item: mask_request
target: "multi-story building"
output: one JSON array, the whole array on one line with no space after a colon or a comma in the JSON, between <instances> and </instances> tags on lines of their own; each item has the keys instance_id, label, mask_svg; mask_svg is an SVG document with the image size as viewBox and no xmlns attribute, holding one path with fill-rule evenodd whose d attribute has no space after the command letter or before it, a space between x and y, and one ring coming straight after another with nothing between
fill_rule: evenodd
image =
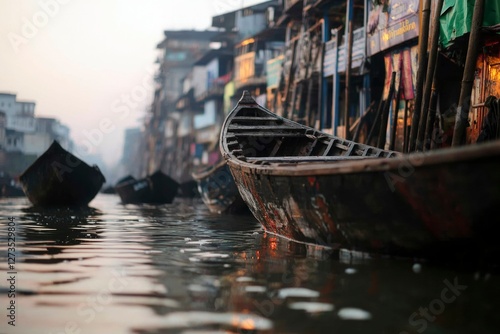
<instances>
[{"instance_id":1,"label":"multi-story building","mask_svg":"<svg viewBox=\"0 0 500 334\"><path fill-rule=\"evenodd\" d=\"M210 49L211 39L218 33L214 31L205 31L185 30L173 31L169 30L164 32L164 38L157 46L159 53L159 68L155 77L157 84L151 109L145 125L146 135L146 147L143 158L147 161L142 174L152 173L156 170L162 169L166 173L170 174L174 167L167 163L174 153L176 144L175 136L179 116L175 111L175 105L182 92L182 81L191 70L194 62Z\"/></svg>"},{"instance_id":2,"label":"multi-story building","mask_svg":"<svg viewBox=\"0 0 500 334\"><path fill-rule=\"evenodd\" d=\"M46 150L55 139L61 144L61 146L70 151L73 149L71 141L69 137L70 129L58 120L54 118L39 117L35 118L36 122L36 130L33 132L28 132L24 133L24 145L23 152L27 154L33 154L38 156Z\"/></svg>"},{"instance_id":3,"label":"multi-story building","mask_svg":"<svg viewBox=\"0 0 500 334\"><path fill-rule=\"evenodd\" d=\"M0 151L5 150L6 146L6 116L5 112L1 111L0 112Z\"/></svg>"},{"instance_id":4,"label":"multi-story building","mask_svg":"<svg viewBox=\"0 0 500 334\"><path fill-rule=\"evenodd\" d=\"M124 138L124 144L120 163L123 167L122 174L133 175L138 174L139 162L136 158L140 151L140 147L142 138L141 128L137 127L125 129Z\"/></svg>"},{"instance_id":5,"label":"multi-story building","mask_svg":"<svg viewBox=\"0 0 500 334\"><path fill-rule=\"evenodd\" d=\"M57 140L62 146L68 150L72 151L72 143L69 136L70 131L68 127L60 123L60 121L54 118L35 117L35 111L36 103L31 101L22 101L18 100L16 94L12 93L0 92L0 171L4 171L14 174L18 174L32 162L36 157L40 155L49 147L53 140Z\"/></svg>"},{"instance_id":6,"label":"multi-story building","mask_svg":"<svg viewBox=\"0 0 500 334\"><path fill-rule=\"evenodd\" d=\"M151 109L146 116L144 128L140 161L144 163L140 177L160 169L183 183L190 178L193 167L198 164L208 164L220 158L217 143L220 126L227 110L234 101L234 57L235 45L253 36L269 27L269 14L279 11L280 0L271 0L212 17L212 30L202 31L184 30L164 32L165 37L157 46L159 53L158 61L159 68L155 78L157 84ZM265 36L260 36L253 49L254 55L251 62L256 68L255 76L259 78L262 90L265 98L265 75L266 60L277 54L268 52Z\"/></svg>"}]
</instances>

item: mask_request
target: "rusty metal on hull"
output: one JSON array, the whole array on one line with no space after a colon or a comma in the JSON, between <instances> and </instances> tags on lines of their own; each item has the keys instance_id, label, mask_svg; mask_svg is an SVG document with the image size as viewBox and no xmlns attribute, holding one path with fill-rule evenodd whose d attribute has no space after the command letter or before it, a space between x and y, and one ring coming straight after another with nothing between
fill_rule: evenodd
<instances>
[{"instance_id":1,"label":"rusty metal on hull","mask_svg":"<svg viewBox=\"0 0 500 334\"><path fill-rule=\"evenodd\" d=\"M221 149L243 198L254 215L266 230L299 241L366 251L406 255L424 255L442 251L454 251L468 245L483 249L497 248L494 236L498 235L499 228L495 220L496 208L500 203L500 142L434 151L423 154L404 155L340 139L282 118L260 106L249 95L245 95L225 120L221 134Z\"/></svg>"}]
</instances>

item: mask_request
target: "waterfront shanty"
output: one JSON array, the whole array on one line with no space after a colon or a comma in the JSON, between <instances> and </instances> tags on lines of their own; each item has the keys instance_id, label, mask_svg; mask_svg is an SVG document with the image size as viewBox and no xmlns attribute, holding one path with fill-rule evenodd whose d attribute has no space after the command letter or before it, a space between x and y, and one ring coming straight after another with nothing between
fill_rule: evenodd
<instances>
[{"instance_id":1,"label":"waterfront shanty","mask_svg":"<svg viewBox=\"0 0 500 334\"><path fill-rule=\"evenodd\" d=\"M154 98L140 134L140 142L135 151L135 164L129 166L132 174L143 176L160 169L180 182L187 181L194 170L216 163L220 158L218 143L220 128L225 117L246 89L262 105L282 116L330 134L387 149L403 152L410 152L483 141L498 137L496 109L499 92L500 37L500 5L497 1L363 0L271 0L212 17L212 29L204 31L164 31L164 39L156 46L159 52Z\"/></svg>"}]
</instances>

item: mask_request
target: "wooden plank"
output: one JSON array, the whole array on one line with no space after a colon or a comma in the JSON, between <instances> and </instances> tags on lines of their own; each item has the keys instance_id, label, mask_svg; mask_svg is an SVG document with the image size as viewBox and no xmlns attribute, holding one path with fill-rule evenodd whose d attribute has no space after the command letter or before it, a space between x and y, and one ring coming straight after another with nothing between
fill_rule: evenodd
<instances>
[{"instance_id":1,"label":"wooden plank","mask_svg":"<svg viewBox=\"0 0 500 334\"><path fill-rule=\"evenodd\" d=\"M255 116L257 117L251 116L236 116L232 118L233 123L234 122L246 122L265 121L273 121L282 122L284 121L280 118L276 117L263 117Z\"/></svg>"},{"instance_id":2,"label":"wooden plank","mask_svg":"<svg viewBox=\"0 0 500 334\"><path fill-rule=\"evenodd\" d=\"M301 133L294 133L286 132L288 133L274 132L238 132L233 134L238 137L303 137L305 136Z\"/></svg>"},{"instance_id":3,"label":"wooden plank","mask_svg":"<svg viewBox=\"0 0 500 334\"><path fill-rule=\"evenodd\" d=\"M349 157L353 154L351 153L360 145L357 145L357 144L353 142L348 148L347 153L346 151L346 156L350 156Z\"/></svg>"},{"instance_id":4,"label":"wooden plank","mask_svg":"<svg viewBox=\"0 0 500 334\"><path fill-rule=\"evenodd\" d=\"M274 157L278 151L281 146L281 145L283 142L283 140L279 139L278 138L277 142L273 148L269 155L270 157Z\"/></svg>"},{"instance_id":5,"label":"wooden plank","mask_svg":"<svg viewBox=\"0 0 500 334\"><path fill-rule=\"evenodd\" d=\"M247 130L253 130L257 131L262 130L286 130L293 131L297 132L300 131L300 133L304 133L304 129L300 128L296 128L285 125L240 125L232 124L230 125L229 125L228 129L232 131Z\"/></svg>"},{"instance_id":6,"label":"wooden plank","mask_svg":"<svg viewBox=\"0 0 500 334\"><path fill-rule=\"evenodd\" d=\"M259 161L266 162L306 162L337 161L341 161L348 160L346 161L357 160L362 160L364 159L377 158L373 156L354 156L350 157L346 156L299 156L295 157L291 156L283 156L281 157L248 157L245 159L249 162L261 162Z\"/></svg>"},{"instance_id":7,"label":"wooden plank","mask_svg":"<svg viewBox=\"0 0 500 334\"><path fill-rule=\"evenodd\" d=\"M310 156L318 142L318 141L317 137L311 145L309 149L309 153L308 151L307 155Z\"/></svg>"},{"instance_id":8,"label":"wooden plank","mask_svg":"<svg viewBox=\"0 0 500 334\"><path fill-rule=\"evenodd\" d=\"M327 156L329 152L334 144L336 140L337 139L333 138L329 141L328 145L323 154L323 156Z\"/></svg>"}]
</instances>

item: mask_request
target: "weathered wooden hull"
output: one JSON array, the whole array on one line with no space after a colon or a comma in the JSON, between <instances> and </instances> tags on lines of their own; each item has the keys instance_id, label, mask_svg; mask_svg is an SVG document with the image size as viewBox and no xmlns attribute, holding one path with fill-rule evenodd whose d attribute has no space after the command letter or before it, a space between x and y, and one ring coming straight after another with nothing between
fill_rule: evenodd
<instances>
[{"instance_id":1,"label":"weathered wooden hull","mask_svg":"<svg viewBox=\"0 0 500 334\"><path fill-rule=\"evenodd\" d=\"M500 246L495 239L500 229L495 209L500 205L500 141L485 144L406 155L397 154L381 158L363 158L373 149L353 143L341 142L343 153L358 150L358 156L339 158L325 154L306 156L279 155L280 151L311 152L315 150L329 153L321 145L330 147L329 141L338 142L333 136L310 130L304 138L304 147L282 149L283 142L292 137L295 144L300 133L286 130L295 125L281 119L260 127L261 134L255 142L251 128L240 125L251 119L269 121L276 116L247 100L236 108L226 119L221 136L221 147L242 197L253 214L267 231L298 241L341 248L388 254L416 256L435 256L475 250L498 252ZM284 133L279 135L269 133L269 124ZM319 138L325 142L318 147ZM275 152L269 157L268 152Z\"/></svg>"},{"instance_id":2,"label":"weathered wooden hull","mask_svg":"<svg viewBox=\"0 0 500 334\"><path fill-rule=\"evenodd\" d=\"M235 183L228 166L224 160L222 162L204 171L192 175L197 182L198 186L198 190L204 203L212 213L229 213L234 214L249 213L248 207L242 198Z\"/></svg>"},{"instance_id":3,"label":"weathered wooden hull","mask_svg":"<svg viewBox=\"0 0 500 334\"><path fill-rule=\"evenodd\" d=\"M496 236L500 230L495 211L500 201L500 145L495 146L497 156L477 159L416 166L412 170L407 160L394 160L390 166L377 166L379 170L357 173L339 173L335 168L322 170L320 174L313 170L302 170L298 173L273 173L269 170L255 169L228 162L243 198L254 215L267 231L300 241L323 245L390 254L411 255L422 255L469 246L488 249L497 246Z\"/></svg>"},{"instance_id":4,"label":"weathered wooden hull","mask_svg":"<svg viewBox=\"0 0 500 334\"><path fill-rule=\"evenodd\" d=\"M123 204L139 204L143 203L148 204L165 204L172 203L177 193L179 185L175 180L160 171L158 171L142 179L138 180L131 177L128 177L118 182L115 186L115 191L119 196Z\"/></svg>"},{"instance_id":5,"label":"weathered wooden hull","mask_svg":"<svg viewBox=\"0 0 500 334\"><path fill-rule=\"evenodd\" d=\"M90 166L64 149L55 140L50 147L29 167L24 171L20 177L20 182L26 195L33 205L38 206L87 206L90 201L94 198L106 180L97 166Z\"/></svg>"}]
</instances>

